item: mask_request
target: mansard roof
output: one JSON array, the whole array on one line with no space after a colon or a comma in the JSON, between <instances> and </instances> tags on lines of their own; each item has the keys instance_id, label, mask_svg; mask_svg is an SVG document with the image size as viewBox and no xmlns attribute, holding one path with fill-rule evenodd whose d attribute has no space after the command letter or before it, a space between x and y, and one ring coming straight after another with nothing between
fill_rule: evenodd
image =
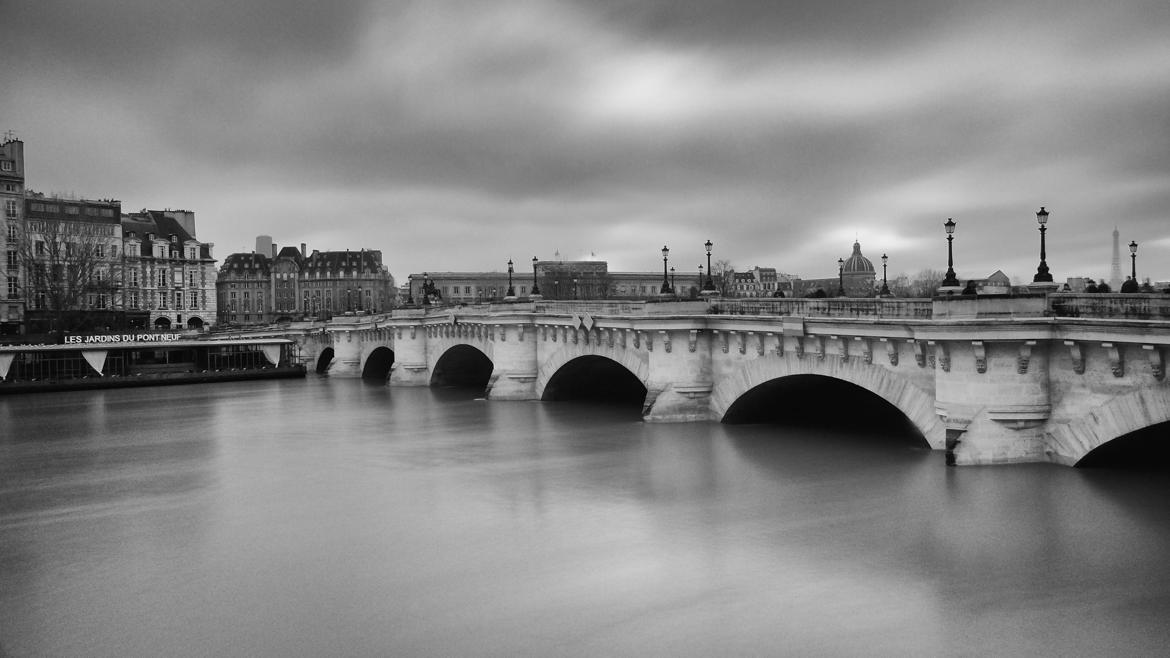
<instances>
[{"instance_id":1,"label":"mansard roof","mask_svg":"<svg viewBox=\"0 0 1170 658\"><path fill-rule=\"evenodd\" d=\"M225 258L221 266L220 271L225 273L232 274L250 272L255 272L268 277L272 260L262 254L254 253L237 253L231 254Z\"/></svg>"}]
</instances>

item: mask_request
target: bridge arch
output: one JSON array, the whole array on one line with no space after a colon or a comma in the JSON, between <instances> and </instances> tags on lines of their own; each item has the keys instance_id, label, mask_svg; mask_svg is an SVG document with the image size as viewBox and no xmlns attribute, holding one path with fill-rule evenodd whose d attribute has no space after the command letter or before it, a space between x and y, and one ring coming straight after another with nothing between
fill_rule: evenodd
<instances>
[{"instance_id":1,"label":"bridge arch","mask_svg":"<svg viewBox=\"0 0 1170 658\"><path fill-rule=\"evenodd\" d=\"M331 365L335 357L334 349L331 347L325 347L318 356L315 362L315 372L319 374L326 374Z\"/></svg>"},{"instance_id":2,"label":"bridge arch","mask_svg":"<svg viewBox=\"0 0 1170 658\"><path fill-rule=\"evenodd\" d=\"M541 400L550 401L573 399L603 400L608 402L635 403L640 407L644 404L648 390L644 383L626 366L605 356L593 355L582 355L569 360L550 376L541 393Z\"/></svg>"},{"instance_id":3,"label":"bridge arch","mask_svg":"<svg viewBox=\"0 0 1170 658\"><path fill-rule=\"evenodd\" d=\"M389 347L383 346L377 346L366 356L361 373L362 379L369 379L386 381L389 375L395 359L395 354Z\"/></svg>"},{"instance_id":4,"label":"bridge arch","mask_svg":"<svg viewBox=\"0 0 1170 658\"><path fill-rule=\"evenodd\" d=\"M933 397L913 384L909 379L901 377L882 367L864 363L857 359L845 359L830 357L822 359L809 355L802 357L786 355L781 358L757 359L743 364L740 370L730 376L718 378L712 393L712 411L715 419L723 420L733 405L752 390L778 379L798 375L818 375L848 382L868 391L883 399L903 414L919 431L931 447L936 449L945 447L945 428L935 411Z\"/></svg>"},{"instance_id":5,"label":"bridge arch","mask_svg":"<svg viewBox=\"0 0 1170 658\"><path fill-rule=\"evenodd\" d=\"M431 371L430 386L452 386L486 388L490 382L494 364L490 357L478 347L464 343L449 346L436 361Z\"/></svg>"},{"instance_id":6,"label":"bridge arch","mask_svg":"<svg viewBox=\"0 0 1170 658\"><path fill-rule=\"evenodd\" d=\"M1105 404L1087 409L1083 415L1073 421L1057 425L1048 435L1048 455L1054 461L1068 465L1075 465L1095 449L1109 442L1140 430L1170 421L1170 388L1161 386L1154 388L1146 388L1115 397Z\"/></svg>"},{"instance_id":7,"label":"bridge arch","mask_svg":"<svg viewBox=\"0 0 1170 658\"><path fill-rule=\"evenodd\" d=\"M598 350L564 348L557 350L545 357L538 367L538 377L535 391L537 399L546 399L546 391L551 381L558 376L566 365L582 357L598 357L621 366L636 378L641 385L648 388L649 376L649 366L647 358L639 358L637 351L603 347Z\"/></svg>"}]
</instances>

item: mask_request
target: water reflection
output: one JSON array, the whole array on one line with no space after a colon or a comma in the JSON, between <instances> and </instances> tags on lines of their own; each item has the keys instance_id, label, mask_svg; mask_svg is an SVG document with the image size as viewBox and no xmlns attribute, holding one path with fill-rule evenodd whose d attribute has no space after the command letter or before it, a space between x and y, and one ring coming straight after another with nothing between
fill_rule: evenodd
<instances>
[{"instance_id":1,"label":"water reflection","mask_svg":"<svg viewBox=\"0 0 1170 658\"><path fill-rule=\"evenodd\" d=\"M1170 533L1161 505L1170 489L1164 481L1043 465L947 469L938 454L891 436L818 426L645 424L635 409L576 403L486 402L479 392L456 389L392 389L365 382L310 377L304 380L143 389L0 399L0 619L4 650L13 655L602 655L1154 653L1165 640L1170 587L1164 568Z\"/></svg>"}]
</instances>

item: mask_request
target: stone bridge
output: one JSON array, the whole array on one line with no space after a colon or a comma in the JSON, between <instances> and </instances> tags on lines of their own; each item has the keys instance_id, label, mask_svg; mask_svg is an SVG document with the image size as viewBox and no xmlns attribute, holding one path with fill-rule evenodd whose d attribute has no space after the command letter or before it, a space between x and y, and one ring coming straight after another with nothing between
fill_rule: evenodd
<instances>
[{"instance_id":1,"label":"stone bridge","mask_svg":"<svg viewBox=\"0 0 1170 658\"><path fill-rule=\"evenodd\" d=\"M1165 379L1165 360L1170 340L1170 300L1163 295L1046 295L920 299L716 300L689 302L538 302L396 310L393 314L334 318L330 323L278 332L297 339L304 363L332 376L387 376L391 386L420 386L459 382L459 377L479 369L491 400L543 400L574 378L589 378L591 363L617 364L645 386L644 420L663 422L723 420L735 404L756 387L796 375L820 376L848 382L881 397L913 423L933 448L947 450L948 461L965 464L1048 461L1071 465L1102 444L1129 433L1170 420L1170 388Z\"/></svg>"}]
</instances>

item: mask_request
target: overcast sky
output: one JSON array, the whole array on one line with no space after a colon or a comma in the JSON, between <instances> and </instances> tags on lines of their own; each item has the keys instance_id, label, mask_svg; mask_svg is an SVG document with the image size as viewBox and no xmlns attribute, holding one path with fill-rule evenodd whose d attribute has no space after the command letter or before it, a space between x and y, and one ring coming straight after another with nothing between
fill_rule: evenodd
<instances>
[{"instance_id":1,"label":"overcast sky","mask_svg":"<svg viewBox=\"0 0 1170 658\"><path fill-rule=\"evenodd\" d=\"M1048 260L1055 278L1110 275L1112 229L1119 227L1123 245L1137 240L1139 278L1170 279L1170 4L1165 1L816 1L361 2L210 0L0 1L6 29L0 89L0 130L13 130L25 143L28 185L38 191L123 200L123 210L171 208L195 210L199 238L216 244L216 257L253 249L256 234L312 249L379 248L395 277L427 270L505 270L507 259L602 257L617 271L657 270L664 243L679 270L692 270L705 259L703 241L739 269L765 265L808 277L833 277L856 237L875 265L888 252L891 274L946 268L945 219L956 219L955 258L959 278L985 276L997 269L1029 282L1038 262L1037 209L1049 209Z\"/></svg>"}]
</instances>

